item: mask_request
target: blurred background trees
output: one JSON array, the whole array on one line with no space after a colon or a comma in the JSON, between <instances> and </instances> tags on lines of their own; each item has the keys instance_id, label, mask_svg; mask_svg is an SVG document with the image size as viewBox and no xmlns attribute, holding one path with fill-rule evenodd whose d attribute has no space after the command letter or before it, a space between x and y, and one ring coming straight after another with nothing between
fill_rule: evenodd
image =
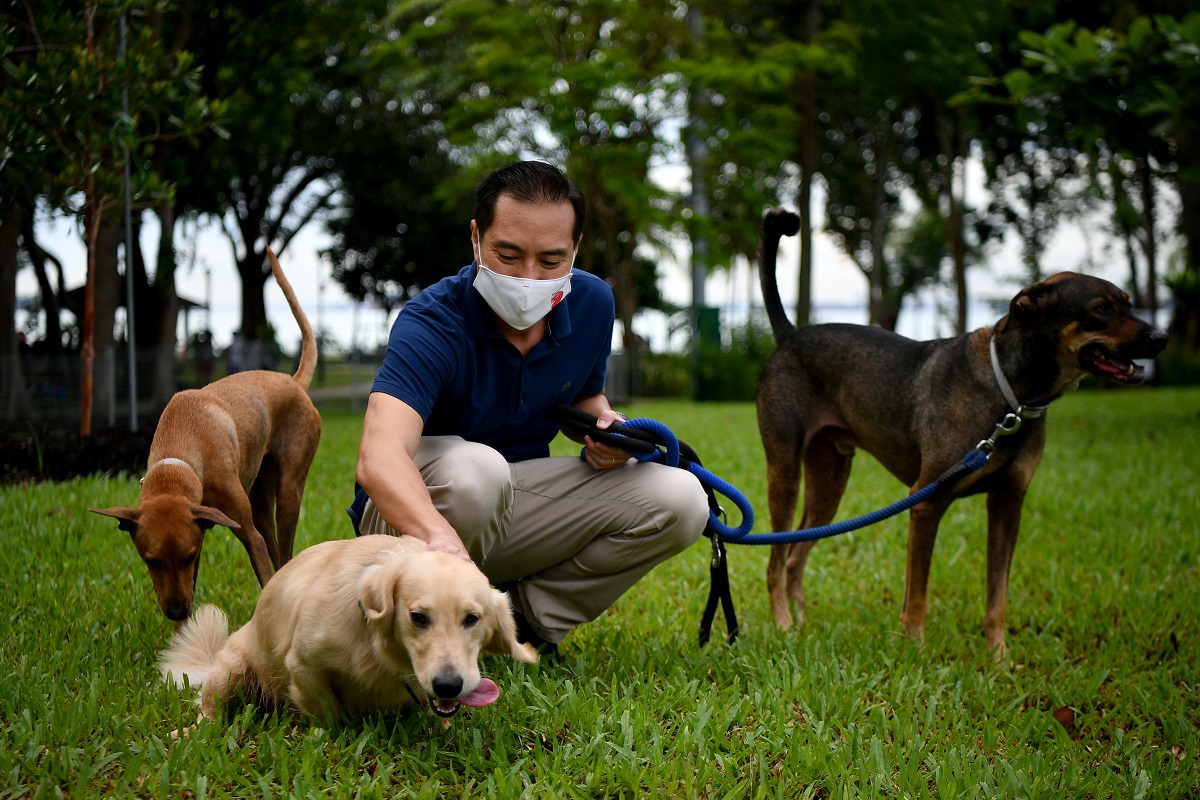
<instances>
[{"instance_id":1,"label":"blurred background trees","mask_svg":"<svg viewBox=\"0 0 1200 800\"><path fill-rule=\"evenodd\" d=\"M1020 242L1027 282L1043 277L1045 244L1064 221L1101 212L1127 266L1125 287L1145 309L1170 300L1173 348L1200 360L1200 17L1187 2L985 2L782 0L664 1L318 0L98 0L67 12L46 4L7 4L0 13L0 314L13 311L16 271L37 271L46 352L81 347L61 326L61 311L71 307L54 254L35 235L38 214L76 214L90 251L96 349L113 348L126 268L133 273L136 345L158 353L145 392L164 402L172 390L178 301L174 289L183 226L200 222L222 227L240 276L243 337L269 337L264 301L266 246L281 254L307 225L325 229L331 273L351 297L392 309L471 258L464 234L474 183L490 168L514 158L546 158L563 166L588 196L590 216L579 266L610 280L632 374L642 369L632 320L647 308L669 309L660 290L663 264L684 261L698 276L756 260L758 225L767 206L789 205L801 215L796 320L810 320L814 233L826 232L865 276L870 323L894 329L907 295L936 282L952 287L954 325L964 330L971 275L988 269L989 250L1003 239ZM0 411L19 417L22 397L15 330L0 328ZM121 259L122 171L132 171L133 248ZM137 233L146 214L156 217L162 233L156 254L144 254ZM702 338L704 293L694 290L690 341ZM973 205L967 189L970 170L983 175L987 201ZM116 43L122 13L129 28L125 52Z\"/></svg>"}]
</instances>

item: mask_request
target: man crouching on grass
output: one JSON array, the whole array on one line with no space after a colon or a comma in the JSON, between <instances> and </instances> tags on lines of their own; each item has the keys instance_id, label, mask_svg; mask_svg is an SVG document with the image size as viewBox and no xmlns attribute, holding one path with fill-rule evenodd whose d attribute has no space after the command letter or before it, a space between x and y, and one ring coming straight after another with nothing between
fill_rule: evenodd
<instances>
[{"instance_id":1,"label":"man crouching on grass","mask_svg":"<svg viewBox=\"0 0 1200 800\"><path fill-rule=\"evenodd\" d=\"M660 464L636 462L623 450L583 437L584 457L549 457L549 444L560 428L548 415L554 405L565 404L597 417L600 430L624 418L610 407L603 390L614 325L614 300L607 284L592 274L573 270L585 222L585 198L558 168L542 161L510 163L487 176L478 187L469 236L476 261L421 292L399 313L369 399L356 474L361 489L351 510L361 534L410 535L476 563L495 585L511 593L521 637L551 655L573 627L596 618L654 566L690 547L703 533L709 514L705 492L693 474Z\"/></svg>"}]
</instances>

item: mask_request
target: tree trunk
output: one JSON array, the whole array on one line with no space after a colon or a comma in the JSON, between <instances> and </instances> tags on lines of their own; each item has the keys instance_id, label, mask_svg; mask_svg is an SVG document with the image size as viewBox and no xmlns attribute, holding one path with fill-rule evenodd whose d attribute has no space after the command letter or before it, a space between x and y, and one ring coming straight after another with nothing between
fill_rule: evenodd
<instances>
[{"instance_id":1,"label":"tree trunk","mask_svg":"<svg viewBox=\"0 0 1200 800\"><path fill-rule=\"evenodd\" d=\"M248 249L246 256L238 262L238 269L241 279L242 321L240 335L247 341L258 341L266 332L267 320L264 293L267 275L263 268L265 264L265 254ZM261 364L251 364L242 367L253 369L260 368Z\"/></svg>"},{"instance_id":2,"label":"tree trunk","mask_svg":"<svg viewBox=\"0 0 1200 800\"><path fill-rule=\"evenodd\" d=\"M939 148L945 163L941 170L943 178L943 192L947 201L946 231L948 248L951 254L956 295L955 334L960 335L966 332L968 296L965 271L967 252L964 233L965 205L965 178L967 139L963 122L964 111L959 109L956 121L947 116L946 109L939 104L936 113L936 125Z\"/></svg>"},{"instance_id":3,"label":"tree trunk","mask_svg":"<svg viewBox=\"0 0 1200 800\"><path fill-rule=\"evenodd\" d=\"M1185 235L1185 259L1184 272L1175 291L1175 312L1168 331L1172 338L1189 353L1200 354L1200 183L1181 183L1177 186L1181 203L1180 226Z\"/></svg>"},{"instance_id":4,"label":"tree trunk","mask_svg":"<svg viewBox=\"0 0 1200 800\"><path fill-rule=\"evenodd\" d=\"M1157 241L1155 233L1155 191L1153 179L1153 172L1148 155L1138 160L1138 170L1140 181L1142 209L1141 221L1142 227L1142 234L1140 238L1147 264L1145 280L1144 301L1150 312L1152 320L1157 324L1158 307L1157 294ZM1135 295L1142 294L1140 285Z\"/></svg>"},{"instance_id":5,"label":"tree trunk","mask_svg":"<svg viewBox=\"0 0 1200 800\"><path fill-rule=\"evenodd\" d=\"M24 372L23 354L20 349L14 325L10 322L0 323L0 419L10 421L29 417L31 409ZM14 201L0 220L0 320L16 320L16 278L19 267L18 258L18 238L21 232L22 206Z\"/></svg>"},{"instance_id":6,"label":"tree trunk","mask_svg":"<svg viewBox=\"0 0 1200 800\"><path fill-rule=\"evenodd\" d=\"M36 239L34 227L34 215L31 209L26 209L23 214L21 224L21 233L24 248L34 269L38 281L45 328L45 354L49 356L59 356L63 351L60 295L50 282L46 268L47 254L41 248ZM62 268L57 262L60 285L62 281Z\"/></svg>"},{"instance_id":7,"label":"tree trunk","mask_svg":"<svg viewBox=\"0 0 1200 800\"><path fill-rule=\"evenodd\" d=\"M109 216L101 222L96 233L94 248L95 270L94 274L93 343L94 350L93 385L93 407L107 425L114 416L119 387L123 385L118 376L119 368L115 339L116 312L122 301L123 285L119 268L119 246L124 239L119 217Z\"/></svg>"},{"instance_id":8,"label":"tree trunk","mask_svg":"<svg viewBox=\"0 0 1200 800\"><path fill-rule=\"evenodd\" d=\"M155 408L162 408L177 389L175 374L175 355L177 343L177 324L179 304L175 283L176 264L174 243L175 223L175 208L172 203L155 209L160 221L161 233L152 292L157 301L155 327L158 333L154 343L154 373L151 397Z\"/></svg>"},{"instance_id":9,"label":"tree trunk","mask_svg":"<svg viewBox=\"0 0 1200 800\"><path fill-rule=\"evenodd\" d=\"M875 150L876 157L873 181L871 244L871 270L869 274L870 287L869 310L869 324L876 325L892 331L895 326L895 315L889 314L886 308L886 298L888 291L888 274L884 245L887 225L886 214L886 175L890 159L890 147L887 138L882 136Z\"/></svg>"},{"instance_id":10,"label":"tree trunk","mask_svg":"<svg viewBox=\"0 0 1200 800\"><path fill-rule=\"evenodd\" d=\"M817 82L811 74L805 73L799 83L799 101L802 129L800 135L800 184L797 197L798 214L800 218L799 235L800 254L797 292L796 327L807 325L811 321L812 301L812 276L813 238L812 191L814 176L818 168L820 147L820 127L817 117ZM804 11L804 27L802 42L807 45L814 41L820 26L821 14L820 0L806 0Z\"/></svg>"}]
</instances>

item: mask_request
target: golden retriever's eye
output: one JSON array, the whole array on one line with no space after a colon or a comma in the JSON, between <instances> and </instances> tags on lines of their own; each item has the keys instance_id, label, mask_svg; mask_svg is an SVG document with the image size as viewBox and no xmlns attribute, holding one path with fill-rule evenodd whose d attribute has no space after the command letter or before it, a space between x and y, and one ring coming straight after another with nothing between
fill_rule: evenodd
<instances>
[{"instance_id":1,"label":"golden retriever's eye","mask_svg":"<svg viewBox=\"0 0 1200 800\"><path fill-rule=\"evenodd\" d=\"M429 621L426 615L420 612L415 612L410 612L410 619L415 628L425 628L429 626Z\"/></svg>"},{"instance_id":2,"label":"golden retriever's eye","mask_svg":"<svg viewBox=\"0 0 1200 800\"><path fill-rule=\"evenodd\" d=\"M480 615L473 613L468 613L463 620L463 627L468 629L474 627L480 620Z\"/></svg>"}]
</instances>

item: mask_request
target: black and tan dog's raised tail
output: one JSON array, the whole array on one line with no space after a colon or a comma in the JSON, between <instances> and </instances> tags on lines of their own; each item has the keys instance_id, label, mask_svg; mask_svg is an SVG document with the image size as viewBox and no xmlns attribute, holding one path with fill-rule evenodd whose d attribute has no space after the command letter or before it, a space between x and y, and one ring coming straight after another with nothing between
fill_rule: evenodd
<instances>
[{"instance_id":1,"label":"black and tan dog's raised tail","mask_svg":"<svg viewBox=\"0 0 1200 800\"><path fill-rule=\"evenodd\" d=\"M991 433L995 425L1017 406L1046 406L1076 385L1087 373L1117 384L1136 385L1145 377L1136 360L1156 357L1166 343L1166 335L1134 316L1128 295L1106 280L1074 273L1060 273L1020 291L997 324L952 338L920 343L876 327L832 323L796 328L787 320L775 281L779 237L796 233L797 217L774 210L763 221L761 277L764 301L778 345L759 378L757 402L759 427L767 463L769 509L773 531L792 531L803 471L805 496L799 528L817 527L832 521L847 485L856 448L866 450L914 492L931 482ZM1043 453L1046 417L1026 419L1015 434L1003 438L986 467L910 511L906 586L901 620L908 635L924 637L929 569L940 520L953 499L978 492L988 495L986 641L998 653L1004 652L1009 569L1017 540L1023 500ZM786 629L792 622L792 605L804 620L803 572L813 542L773 546L768 568L768 586L776 622Z\"/></svg>"}]
</instances>

